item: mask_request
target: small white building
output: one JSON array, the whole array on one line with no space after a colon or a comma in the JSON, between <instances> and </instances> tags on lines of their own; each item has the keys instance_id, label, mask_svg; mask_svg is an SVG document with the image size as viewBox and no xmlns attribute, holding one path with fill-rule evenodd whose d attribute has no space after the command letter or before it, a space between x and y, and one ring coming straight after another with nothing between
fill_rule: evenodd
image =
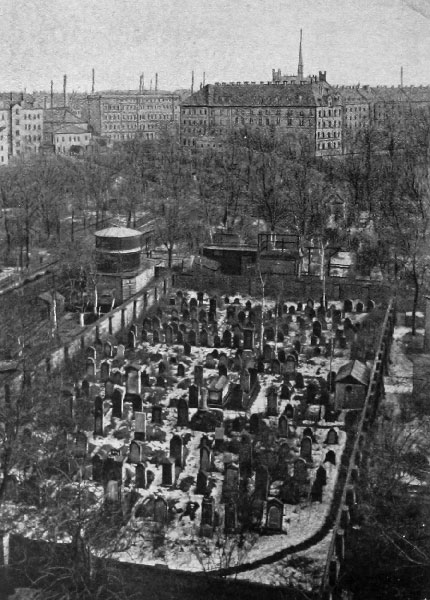
<instances>
[{"instance_id":1,"label":"small white building","mask_svg":"<svg viewBox=\"0 0 430 600\"><path fill-rule=\"evenodd\" d=\"M81 154L85 152L91 141L91 133L82 127L72 124L64 124L57 128L54 133L54 138L53 140L56 153L69 155L72 154Z\"/></svg>"},{"instance_id":2,"label":"small white building","mask_svg":"<svg viewBox=\"0 0 430 600\"><path fill-rule=\"evenodd\" d=\"M364 405L370 378L370 370L367 365L357 360L353 360L341 366L336 376L335 383L335 405L336 409L361 409Z\"/></svg>"}]
</instances>

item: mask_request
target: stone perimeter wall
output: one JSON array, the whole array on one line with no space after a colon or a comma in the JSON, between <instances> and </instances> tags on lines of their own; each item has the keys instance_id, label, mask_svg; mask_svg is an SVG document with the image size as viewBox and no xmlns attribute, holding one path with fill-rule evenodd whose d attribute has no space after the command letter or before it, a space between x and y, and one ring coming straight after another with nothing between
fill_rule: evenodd
<instances>
[{"instance_id":1,"label":"stone perimeter wall","mask_svg":"<svg viewBox=\"0 0 430 600\"><path fill-rule=\"evenodd\" d=\"M357 507L355 491L355 486L360 476L360 469L362 465L362 452L366 443L366 433L372 425L376 417L380 400L383 393L383 378L388 366L392 337L396 319L395 300L391 299L387 309L382 327L377 351L371 374L370 383L361 416L357 424L357 429L350 459L348 466L341 500L333 531L322 583L320 597L324 600L334 600L338 598L345 598L341 585L342 566L345 559L345 549L348 542L348 535L355 522Z\"/></svg>"}]
</instances>

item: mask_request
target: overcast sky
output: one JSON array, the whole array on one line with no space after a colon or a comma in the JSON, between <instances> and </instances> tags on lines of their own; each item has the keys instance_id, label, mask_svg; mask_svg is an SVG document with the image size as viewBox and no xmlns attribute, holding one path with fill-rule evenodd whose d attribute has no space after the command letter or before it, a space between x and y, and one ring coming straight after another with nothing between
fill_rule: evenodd
<instances>
[{"instance_id":1,"label":"overcast sky","mask_svg":"<svg viewBox=\"0 0 430 600\"><path fill-rule=\"evenodd\" d=\"M84 91L91 89L91 68L96 69L96 89L119 88L137 88L140 73L145 72L145 85L159 73L159 87L164 89L189 88L193 69L197 87L206 71L206 82L225 81L269 81L273 67L289 73L297 71L299 31L303 27L303 50L305 74L313 74L326 69L328 81L333 84L399 84L400 66L404 66L404 84L430 84L430 0L0 0L0 91L48 89L52 78L56 91L61 91L63 74L68 74L68 90Z\"/></svg>"}]
</instances>

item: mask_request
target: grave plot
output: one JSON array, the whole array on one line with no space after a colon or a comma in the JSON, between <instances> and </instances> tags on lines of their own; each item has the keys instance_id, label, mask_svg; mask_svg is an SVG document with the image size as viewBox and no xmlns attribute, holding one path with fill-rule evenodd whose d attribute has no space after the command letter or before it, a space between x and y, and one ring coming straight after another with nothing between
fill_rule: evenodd
<instances>
[{"instance_id":1,"label":"grave plot","mask_svg":"<svg viewBox=\"0 0 430 600\"><path fill-rule=\"evenodd\" d=\"M83 399L93 408L94 428L87 433L94 484L107 502L122 508L124 521L121 535L134 545L116 557L151 564L165 562L169 567L201 571L201 542L214 551L220 542L243 532L250 541L246 561L252 561L311 538L322 526L329 511L345 441L344 410L336 402L336 373L351 359L351 349L357 341L358 323L364 323L367 312L347 311L338 303L326 308L314 306L314 301L260 304L250 297L212 298L203 293L177 292L166 306L156 307L153 314L134 324L127 335L126 344L107 342L101 348L87 348L86 374L81 387ZM232 553L231 562L245 559L240 553ZM206 568L219 568L215 562Z\"/></svg>"}]
</instances>

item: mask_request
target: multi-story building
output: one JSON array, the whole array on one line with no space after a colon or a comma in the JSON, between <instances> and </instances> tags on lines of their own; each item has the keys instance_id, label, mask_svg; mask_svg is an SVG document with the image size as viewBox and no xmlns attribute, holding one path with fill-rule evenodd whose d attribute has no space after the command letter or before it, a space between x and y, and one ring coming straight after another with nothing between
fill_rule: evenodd
<instances>
[{"instance_id":1,"label":"multi-story building","mask_svg":"<svg viewBox=\"0 0 430 600\"><path fill-rule=\"evenodd\" d=\"M104 137L113 142L129 140L139 136L145 139L155 139L162 128L166 128L179 120L179 110L180 98L177 94L161 91L144 90L141 78L141 84L138 91L122 91L104 92L88 95L82 104L81 111L82 116L88 121L94 134Z\"/></svg>"},{"instance_id":2,"label":"multi-story building","mask_svg":"<svg viewBox=\"0 0 430 600\"><path fill-rule=\"evenodd\" d=\"M56 154L64 154L68 155L73 154L81 154L86 151L91 142L91 133L86 129L84 129L73 124L68 124L66 123L56 129L53 135L53 142Z\"/></svg>"},{"instance_id":3,"label":"multi-story building","mask_svg":"<svg viewBox=\"0 0 430 600\"><path fill-rule=\"evenodd\" d=\"M81 151L86 149L91 141L91 135L88 124L84 119L77 116L66 107L44 108L44 127L43 138L44 148L62 154L70 154L73 146L79 147Z\"/></svg>"},{"instance_id":4,"label":"multi-story building","mask_svg":"<svg viewBox=\"0 0 430 600\"><path fill-rule=\"evenodd\" d=\"M292 147L306 143L310 149L318 155L341 153L342 127L341 129L342 111L339 94L331 92L323 79L320 83L294 85L277 83L236 83L207 85L184 101L181 106L181 141L184 146L197 147L218 147L221 137L234 127L263 128L274 133L285 134Z\"/></svg>"},{"instance_id":5,"label":"multi-story building","mask_svg":"<svg viewBox=\"0 0 430 600\"><path fill-rule=\"evenodd\" d=\"M25 101L23 94L16 98L11 94L9 100L4 98L0 99L0 166L7 164L12 157L17 157L24 156L38 152L42 142L43 128L43 110L33 106L33 103L27 98Z\"/></svg>"},{"instance_id":6,"label":"multi-story building","mask_svg":"<svg viewBox=\"0 0 430 600\"><path fill-rule=\"evenodd\" d=\"M184 146L197 147L218 147L221 143L220 138L234 127L263 128L275 134L284 134L292 149L305 144L315 155L320 156L342 153L342 107L340 95L327 83L326 72L319 72L318 76L304 77L303 70L302 46L300 38L299 59L297 75L292 76L284 75L279 71L272 70L272 82L217 83L205 86L182 102L180 123L181 141Z\"/></svg>"}]
</instances>

